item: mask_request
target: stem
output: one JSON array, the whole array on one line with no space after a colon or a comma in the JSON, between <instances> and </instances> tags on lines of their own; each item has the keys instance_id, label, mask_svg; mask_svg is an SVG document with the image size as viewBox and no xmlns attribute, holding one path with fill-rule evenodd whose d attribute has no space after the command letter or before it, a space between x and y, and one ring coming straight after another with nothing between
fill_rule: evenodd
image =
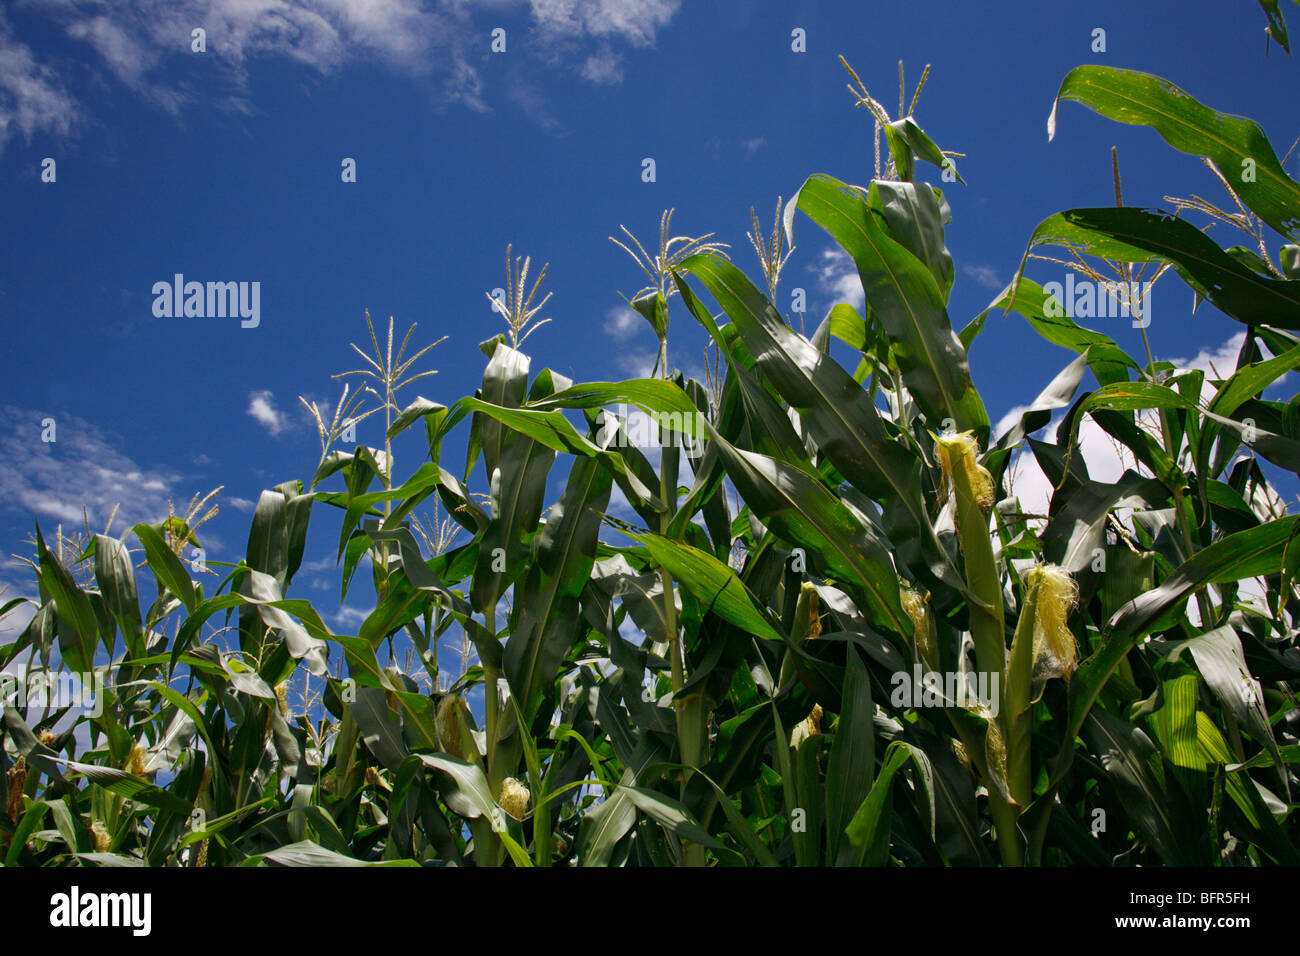
<instances>
[{"instance_id":1,"label":"stem","mask_svg":"<svg viewBox=\"0 0 1300 956\"><path fill-rule=\"evenodd\" d=\"M485 709L486 725L486 752L487 772L489 781L494 787L497 782L494 777L496 744L500 713L500 702L498 693L499 671L485 663L484 668ZM495 638L495 606L485 610L486 628L491 636Z\"/></svg>"},{"instance_id":2,"label":"stem","mask_svg":"<svg viewBox=\"0 0 1300 956\"><path fill-rule=\"evenodd\" d=\"M698 702L688 703L678 698L686 679L684 654L675 604L673 576L666 567L660 566L659 571L662 582L666 636L668 643L676 725L681 762L690 767L699 767L703 762L703 731L708 716ZM666 508L660 515L660 534L666 536L676 507L676 486L680 449L673 443L668 429L660 428L661 449L660 494ZM707 866L705 847L689 841L683 841L685 864L691 867ZM666 381L669 377L667 362L667 336L661 338L658 360L659 375ZM690 775L689 771L682 776L681 793L684 798Z\"/></svg>"},{"instance_id":3,"label":"stem","mask_svg":"<svg viewBox=\"0 0 1300 956\"><path fill-rule=\"evenodd\" d=\"M1003 865L1009 867L1023 867L1024 861L1021 840L1017 825L1018 814L1015 807L990 788L989 793L990 808L994 821L997 841L1002 858Z\"/></svg>"},{"instance_id":4,"label":"stem","mask_svg":"<svg viewBox=\"0 0 1300 956\"><path fill-rule=\"evenodd\" d=\"M988 528L988 520L978 502L967 470L954 462L951 476L955 493L958 531L965 562L967 585L976 602L968 602L971 632L978 669L986 674L1003 674L1006 666L1004 611L1002 588ZM1000 795L993 779L988 780L990 808L994 819L998 843L1004 866L1023 866L1023 851L1016 823L1017 809ZM997 718L1005 746L1010 739L1008 718L1004 709ZM989 767L989 777L993 777L999 770Z\"/></svg>"},{"instance_id":5,"label":"stem","mask_svg":"<svg viewBox=\"0 0 1300 956\"><path fill-rule=\"evenodd\" d=\"M497 768L496 753L500 716L500 701L498 693L499 671L485 663L484 668L486 761L489 789L493 798L497 798L499 782L494 772ZM500 866L503 847L494 830L486 825L483 829L484 855L483 866ZM496 610L495 604L484 611L486 629L494 640L496 633L495 620Z\"/></svg>"},{"instance_id":6,"label":"stem","mask_svg":"<svg viewBox=\"0 0 1300 956\"><path fill-rule=\"evenodd\" d=\"M702 761L702 751L700 735L702 710L695 706L688 707L679 697L686 675L674 596L674 578L667 568L660 566L664 598L664 612L669 652L675 715L681 762L691 767L698 767ZM704 846L688 841L683 841L686 866L701 867L706 866L706 855ZM676 496L671 496L668 455L669 449L665 448L661 471L661 495L668 503ZM671 519L670 510L660 515L660 533L666 535ZM681 790L684 798L690 772L683 775ZM675 454L671 463L676 464Z\"/></svg>"}]
</instances>

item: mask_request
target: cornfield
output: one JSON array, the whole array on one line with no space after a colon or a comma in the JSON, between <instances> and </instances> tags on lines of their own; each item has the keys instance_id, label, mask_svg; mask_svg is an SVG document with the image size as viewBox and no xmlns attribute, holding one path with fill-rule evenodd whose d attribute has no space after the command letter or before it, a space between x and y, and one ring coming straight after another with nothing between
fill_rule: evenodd
<instances>
[{"instance_id":1,"label":"cornfield","mask_svg":"<svg viewBox=\"0 0 1300 956\"><path fill-rule=\"evenodd\" d=\"M1300 402L1263 396L1300 363L1300 189L1256 123L1215 111L1160 77L1088 64L1064 76L1053 126L1079 102L1113 121L1152 127L1172 149L1203 158L1224 200L1178 200L1178 216L1124 205L1116 156L1114 207L1069 209L1039 224L1012 283L959 331L947 310L955 266L943 240L960 153L940 148L911 112L893 118L850 69L850 90L886 144L865 186L813 174L778 211L770 236L752 221L761 274L751 279L712 236L673 236L668 212L649 250L626 228L616 241L640 266L615 281L647 282L628 302L657 334L657 364L648 378L579 382L531 363L524 340L544 326L544 272L508 249L503 333L484 342L482 387L449 403L398 397L428 374L429 346L374 330L333 411L309 402L322 446L315 472L262 492L241 561L197 571L184 555L199 542L206 500L153 526L32 540L40 606L0 659L54 685L60 673L95 674L96 702L5 703L0 854L7 866L439 865L444 866L1250 866L1297 865L1299 526L1275 486L1277 475L1300 472ZM1140 316L1147 282L1183 283L1246 330L1234 369L1183 370L1074 322L1061 293L1028 277L1044 261L1083 277ZM1060 371L1008 426L995 430L975 383L980 332L1003 317L1060 348ZM838 303L810 333L774 304L794 239L821 229L856 265L867 304ZM291 593L311 521L336 528L340 598L371 585L373 604L355 634L334 633L312 601ZM710 337L710 375L698 382L673 369L672 327L696 322ZM1115 482L1090 477L1078 440L1086 421L1109 435L1128 467ZM1052 483L1047 513L1028 512L1014 492L1016 467L1031 460ZM1243 230L1250 245L1224 248L1180 214L1191 210ZM419 466L399 473L392 442L405 434L427 446ZM383 419L383 445L357 444L354 426ZM461 649L459 673L439 666L445 646Z\"/></svg>"}]
</instances>

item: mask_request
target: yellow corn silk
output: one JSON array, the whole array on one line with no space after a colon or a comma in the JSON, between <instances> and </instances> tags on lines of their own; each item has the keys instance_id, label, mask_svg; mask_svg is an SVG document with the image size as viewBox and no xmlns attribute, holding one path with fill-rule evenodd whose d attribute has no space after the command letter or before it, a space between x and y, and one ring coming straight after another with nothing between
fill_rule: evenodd
<instances>
[{"instance_id":1,"label":"yellow corn silk","mask_svg":"<svg viewBox=\"0 0 1300 956\"><path fill-rule=\"evenodd\" d=\"M985 511L991 509L996 500L994 485L991 474L978 461L979 446L972 431L935 437L936 452L940 466L949 482L955 482L959 473L964 479L978 505Z\"/></svg>"},{"instance_id":2,"label":"yellow corn silk","mask_svg":"<svg viewBox=\"0 0 1300 956\"><path fill-rule=\"evenodd\" d=\"M504 811L516 820L522 820L526 814L530 799L530 792L521 782L511 776L503 781L498 799L498 803Z\"/></svg>"},{"instance_id":3,"label":"yellow corn silk","mask_svg":"<svg viewBox=\"0 0 1300 956\"><path fill-rule=\"evenodd\" d=\"M1058 676L1070 677L1078 666L1078 652L1076 640L1068 625L1068 618L1078 599L1078 586L1068 572L1056 565L1042 565L1032 570L1026 577L1027 587L1037 592L1036 613L1034 624L1034 680L1043 680Z\"/></svg>"}]
</instances>

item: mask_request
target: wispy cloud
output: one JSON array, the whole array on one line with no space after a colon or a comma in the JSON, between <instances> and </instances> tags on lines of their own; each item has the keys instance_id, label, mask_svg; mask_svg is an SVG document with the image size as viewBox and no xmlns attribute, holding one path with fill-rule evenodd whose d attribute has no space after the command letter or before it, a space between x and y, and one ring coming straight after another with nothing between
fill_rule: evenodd
<instances>
[{"instance_id":1,"label":"wispy cloud","mask_svg":"<svg viewBox=\"0 0 1300 956\"><path fill-rule=\"evenodd\" d=\"M1182 370L1200 370L1220 378L1227 378L1236 368L1237 358L1245 339L1246 332L1242 331L1235 334L1216 348L1202 348L1195 356L1188 358L1174 358L1170 360L1173 365Z\"/></svg>"},{"instance_id":2,"label":"wispy cloud","mask_svg":"<svg viewBox=\"0 0 1300 956\"><path fill-rule=\"evenodd\" d=\"M616 85L623 81L622 58L612 50L609 46L605 45L601 49L587 57L579 74L585 79L597 85Z\"/></svg>"},{"instance_id":3,"label":"wispy cloud","mask_svg":"<svg viewBox=\"0 0 1300 956\"><path fill-rule=\"evenodd\" d=\"M669 23L680 7L680 0L529 0L534 20L542 29L544 35L571 37L589 36L601 38L616 37L639 47L651 45L660 29Z\"/></svg>"},{"instance_id":4,"label":"wispy cloud","mask_svg":"<svg viewBox=\"0 0 1300 956\"><path fill-rule=\"evenodd\" d=\"M273 393L267 389L251 393L247 413L267 429L272 436L277 436L288 427L288 419L285 413L275 407Z\"/></svg>"},{"instance_id":5,"label":"wispy cloud","mask_svg":"<svg viewBox=\"0 0 1300 956\"><path fill-rule=\"evenodd\" d=\"M631 309L626 306L616 306L607 311L604 326L606 333L618 339L626 339L636 335L645 327L645 320Z\"/></svg>"},{"instance_id":6,"label":"wispy cloud","mask_svg":"<svg viewBox=\"0 0 1300 956\"><path fill-rule=\"evenodd\" d=\"M998 275L995 269L986 265L963 265L961 269L963 275L973 280L979 285L992 290L998 291L1004 288L1006 284Z\"/></svg>"},{"instance_id":7,"label":"wispy cloud","mask_svg":"<svg viewBox=\"0 0 1300 956\"><path fill-rule=\"evenodd\" d=\"M657 352L651 349L624 352L616 358L616 366L622 373L631 378L650 378L657 359Z\"/></svg>"},{"instance_id":8,"label":"wispy cloud","mask_svg":"<svg viewBox=\"0 0 1300 956\"><path fill-rule=\"evenodd\" d=\"M29 137L39 131L66 135L85 114L64 81L89 69L101 71L146 100L177 117L202 100L229 111L256 112L248 77L253 60L283 58L326 76L353 63L375 64L436 85L440 106L456 104L481 112L491 109L484 79L488 57L487 31L510 15L527 17L531 42L508 48L575 72L592 84L613 85L623 80L622 58L614 44L648 47L679 10L681 0L495 0L473 3L462 0L216 0L29 0L24 11L46 17L69 37L84 44L94 55L85 62L39 63L0 11L0 149L16 129ZM178 78L177 63L198 55L209 59L205 89ZM191 49L195 29L204 30L204 51Z\"/></svg>"},{"instance_id":9,"label":"wispy cloud","mask_svg":"<svg viewBox=\"0 0 1300 956\"><path fill-rule=\"evenodd\" d=\"M369 616L367 612L358 609L347 607L342 607L331 616L335 626L345 632L357 629L360 625Z\"/></svg>"},{"instance_id":10,"label":"wispy cloud","mask_svg":"<svg viewBox=\"0 0 1300 956\"><path fill-rule=\"evenodd\" d=\"M812 267L817 276L823 293L833 298L835 302L846 302L860 309L865 305L865 295L856 268L851 258L840 249L826 249L822 251L820 261Z\"/></svg>"},{"instance_id":11,"label":"wispy cloud","mask_svg":"<svg viewBox=\"0 0 1300 956\"><path fill-rule=\"evenodd\" d=\"M38 131L66 135L79 114L77 104L65 89L51 66L37 62L30 48L15 38L4 11L0 8L0 151L16 131L29 139Z\"/></svg>"},{"instance_id":12,"label":"wispy cloud","mask_svg":"<svg viewBox=\"0 0 1300 956\"><path fill-rule=\"evenodd\" d=\"M159 521L167 516L169 498L189 500L189 494L174 491L182 477L170 471L142 466L123 452L123 442L76 416L5 407L4 418L11 426L0 434L0 455L7 463L0 471L0 508L81 527L84 504L92 532L102 532L115 505L120 505L112 529L118 533L135 523ZM43 442L41 421L48 417L55 420L54 442Z\"/></svg>"},{"instance_id":13,"label":"wispy cloud","mask_svg":"<svg viewBox=\"0 0 1300 956\"><path fill-rule=\"evenodd\" d=\"M761 136L748 139L742 141L741 145L745 150L748 155L752 155L759 149L767 143L766 138Z\"/></svg>"}]
</instances>

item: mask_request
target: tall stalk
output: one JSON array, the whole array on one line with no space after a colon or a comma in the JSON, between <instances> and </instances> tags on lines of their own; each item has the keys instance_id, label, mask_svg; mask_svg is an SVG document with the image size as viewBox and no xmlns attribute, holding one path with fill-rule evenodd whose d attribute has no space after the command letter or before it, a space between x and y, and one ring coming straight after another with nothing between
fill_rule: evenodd
<instances>
[{"instance_id":1,"label":"tall stalk","mask_svg":"<svg viewBox=\"0 0 1300 956\"><path fill-rule=\"evenodd\" d=\"M977 668L986 675L1003 674L1006 667L1005 618L1001 578L993 550L987 514L993 503L993 487L990 475L976 460L977 445L969 432L960 435L940 437L935 444L939 461L952 486L956 510L957 531L964 558L967 588L976 601L969 602L969 627L975 652ZM988 732L990 743L988 758L990 809L994 819L998 844L1004 864L1015 867L1023 864L1023 848L1017 825L1017 808L1002 793L995 776L1005 772L1005 750L1010 728L1006 711L1000 709L999 716L989 719Z\"/></svg>"}]
</instances>

